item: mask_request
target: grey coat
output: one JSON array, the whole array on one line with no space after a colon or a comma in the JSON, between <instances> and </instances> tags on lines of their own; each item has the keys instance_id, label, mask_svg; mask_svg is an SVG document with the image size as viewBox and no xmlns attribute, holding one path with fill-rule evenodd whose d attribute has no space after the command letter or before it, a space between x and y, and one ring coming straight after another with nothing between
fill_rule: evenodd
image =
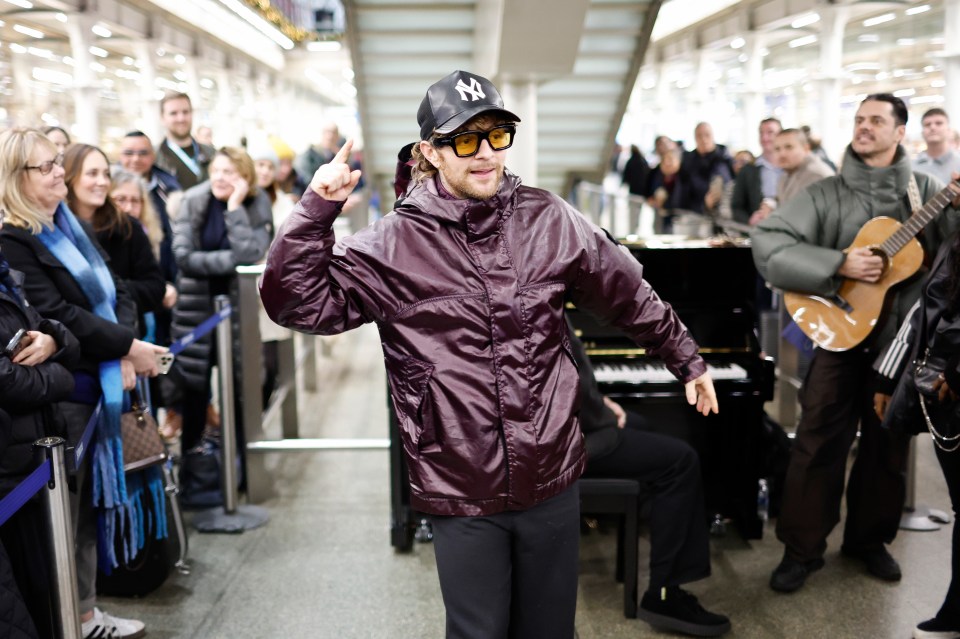
<instances>
[{"instance_id":1,"label":"grey coat","mask_svg":"<svg viewBox=\"0 0 960 639\"><path fill-rule=\"evenodd\" d=\"M186 191L174 227L173 251L178 267L178 300L173 312L172 335L174 340L180 339L213 314L214 304L210 291L210 277L234 276L236 266L253 264L263 259L270 242L272 217L271 204L267 195L261 191L246 200L239 208L225 213L226 230L230 249L206 251L201 248L201 237L212 193L209 180ZM209 371L209 358L212 340L212 333L188 345L176 358L175 367L183 381L193 387L204 387ZM240 335L236 329L233 335Z\"/></svg>"},{"instance_id":2,"label":"grey coat","mask_svg":"<svg viewBox=\"0 0 960 639\"><path fill-rule=\"evenodd\" d=\"M887 216L904 223L911 216L907 185L913 174L910 161L903 147L899 148L892 164L887 167L870 167L848 146L839 175L826 178L809 186L755 227L751 234L754 260L761 275L772 285L783 290L829 295L838 291L843 279L837 272L845 259L844 250L851 245L862 226L874 217ZM870 343L881 346L890 340L911 306L918 299L926 267L922 268L889 296L890 307L874 332ZM951 207L944 211L917 236L929 257L935 255L942 241L960 227L960 216ZM927 203L943 186L927 174L917 173L916 178L922 200Z\"/></svg>"}]
</instances>

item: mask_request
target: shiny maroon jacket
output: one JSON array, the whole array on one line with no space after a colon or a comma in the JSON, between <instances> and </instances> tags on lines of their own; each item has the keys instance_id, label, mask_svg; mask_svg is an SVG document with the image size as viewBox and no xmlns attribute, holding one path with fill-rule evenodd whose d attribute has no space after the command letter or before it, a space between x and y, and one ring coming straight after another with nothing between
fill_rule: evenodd
<instances>
[{"instance_id":1,"label":"shiny maroon jacket","mask_svg":"<svg viewBox=\"0 0 960 639\"><path fill-rule=\"evenodd\" d=\"M566 300L623 329L634 340L662 357L672 372L686 382L706 372L695 343L675 314L642 279L642 267L628 252L553 193L520 185L520 180L507 172L498 193L487 201L442 199L432 179L416 187L394 212L359 233L336 242L331 227L342 204L326 202L309 189L285 223L271 249L259 290L268 315L281 325L309 333L333 335L372 321L378 325L393 401L409 466L412 507L428 514L476 516L529 508L563 491L579 478L586 461L578 419L578 373L571 353L563 313Z\"/></svg>"}]
</instances>

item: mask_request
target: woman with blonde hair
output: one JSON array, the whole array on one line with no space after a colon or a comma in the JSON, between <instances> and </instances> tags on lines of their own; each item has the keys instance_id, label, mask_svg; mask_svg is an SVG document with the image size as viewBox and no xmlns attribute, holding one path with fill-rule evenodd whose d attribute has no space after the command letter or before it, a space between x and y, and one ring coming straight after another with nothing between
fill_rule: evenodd
<instances>
[{"instance_id":1,"label":"woman with blonde hair","mask_svg":"<svg viewBox=\"0 0 960 639\"><path fill-rule=\"evenodd\" d=\"M178 266L178 301L173 312L172 335L175 340L189 333L214 312L214 296L234 293L236 266L254 264L263 258L270 243L272 214L270 199L258 186L253 160L241 148L223 147L215 153L209 166L209 179L185 192L174 226L173 250ZM207 409L211 391L210 374L214 356L212 335L207 335L193 341L178 355L172 371L180 392L182 423L182 450L186 453L199 444L207 421ZM189 477L190 470L186 456L181 472L182 503L189 506L212 505L197 502Z\"/></svg>"},{"instance_id":2,"label":"woman with blonde hair","mask_svg":"<svg viewBox=\"0 0 960 639\"><path fill-rule=\"evenodd\" d=\"M105 154L97 147L85 144L74 144L69 147L64 157L65 182L68 189L67 204L78 218L92 225L99 242L110 258L110 267L117 276L125 282L136 304L140 320L139 334L141 338L151 335L151 317L145 318L148 313L153 313L161 308L165 292L165 282L149 240L141 225L129 215L119 210L109 196L112 184L109 164Z\"/></svg>"},{"instance_id":3,"label":"woman with blonde hair","mask_svg":"<svg viewBox=\"0 0 960 639\"><path fill-rule=\"evenodd\" d=\"M143 481L142 473L124 476L119 423L125 390L135 387L137 374L157 376L156 355L167 350L136 339L136 307L125 285L110 271L92 229L74 215L63 202L68 193L62 155L48 138L36 129L14 128L0 132L0 209L6 212L0 242L11 267L24 274L23 297L41 316L61 322L80 340L80 361L70 368L76 387L68 400L60 404L70 445L76 445L101 398L104 404L96 423L95 443L76 472L77 493L70 494L83 636L141 636L145 631L142 622L111 617L95 607L98 559L104 567L119 565L114 553L116 532L124 532L123 551L143 547L143 508L146 490L162 484ZM162 495L154 500L156 521L164 521ZM101 550L98 554L98 519L101 525Z\"/></svg>"}]
</instances>

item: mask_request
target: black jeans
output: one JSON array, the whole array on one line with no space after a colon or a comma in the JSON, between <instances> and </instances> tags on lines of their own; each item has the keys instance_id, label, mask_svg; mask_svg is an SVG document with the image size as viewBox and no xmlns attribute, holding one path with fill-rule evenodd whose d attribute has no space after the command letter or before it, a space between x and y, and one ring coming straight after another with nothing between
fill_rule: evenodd
<instances>
[{"instance_id":1,"label":"black jeans","mask_svg":"<svg viewBox=\"0 0 960 639\"><path fill-rule=\"evenodd\" d=\"M562 493L524 511L509 511L482 517L432 516L436 561L446 614L446 639L572 639L574 635L579 549L579 491L575 485Z\"/></svg>"},{"instance_id":2,"label":"black jeans","mask_svg":"<svg viewBox=\"0 0 960 639\"><path fill-rule=\"evenodd\" d=\"M960 451L946 452L935 446L936 454L945 478L954 514L954 523L952 539L951 581L944 601L937 615L938 618L960 625L960 528L956 519L960 507Z\"/></svg>"},{"instance_id":3,"label":"black jeans","mask_svg":"<svg viewBox=\"0 0 960 639\"><path fill-rule=\"evenodd\" d=\"M604 456L589 459L585 476L635 479L647 485L652 493L649 518L650 542L650 589L679 585L707 577L710 573L708 528L704 516L704 498L698 455L692 447L681 439L643 430L643 419L630 412L618 447Z\"/></svg>"},{"instance_id":4,"label":"black jeans","mask_svg":"<svg viewBox=\"0 0 960 639\"><path fill-rule=\"evenodd\" d=\"M791 451L777 527L777 536L786 546L787 555L796 560L809 561L821 557L826 550L826 538L839 521L848 453L856 437L859 423L860 441L847 486L847 516L842 545L853 550L879 548L893 540L897 532L905 497L905 467L908 439L882 428L873 408L873 352L859 350L836 353L817 349L814 354L800 397L803 413Z\"/></svg>"}]
</instances>

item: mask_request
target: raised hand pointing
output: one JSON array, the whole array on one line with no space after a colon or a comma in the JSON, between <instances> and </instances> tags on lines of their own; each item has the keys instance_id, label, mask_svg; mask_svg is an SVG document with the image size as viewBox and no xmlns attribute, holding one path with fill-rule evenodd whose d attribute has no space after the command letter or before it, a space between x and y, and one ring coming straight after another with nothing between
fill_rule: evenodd
<instances>
[{"instance_id":1,"label":"raised hand pointing","mask_svg":"<svg viewBox=\"0 0 960 639\"><path fill-rule=\"evenodd\" d=\"M351 170L348 163L354 140L350 139L343 146L329 163L319 167L312 178L310 185L311 189L323 198L330 201L345 201L357 185L361 176L361 170Z\"/></svg>"}]
</instances>

